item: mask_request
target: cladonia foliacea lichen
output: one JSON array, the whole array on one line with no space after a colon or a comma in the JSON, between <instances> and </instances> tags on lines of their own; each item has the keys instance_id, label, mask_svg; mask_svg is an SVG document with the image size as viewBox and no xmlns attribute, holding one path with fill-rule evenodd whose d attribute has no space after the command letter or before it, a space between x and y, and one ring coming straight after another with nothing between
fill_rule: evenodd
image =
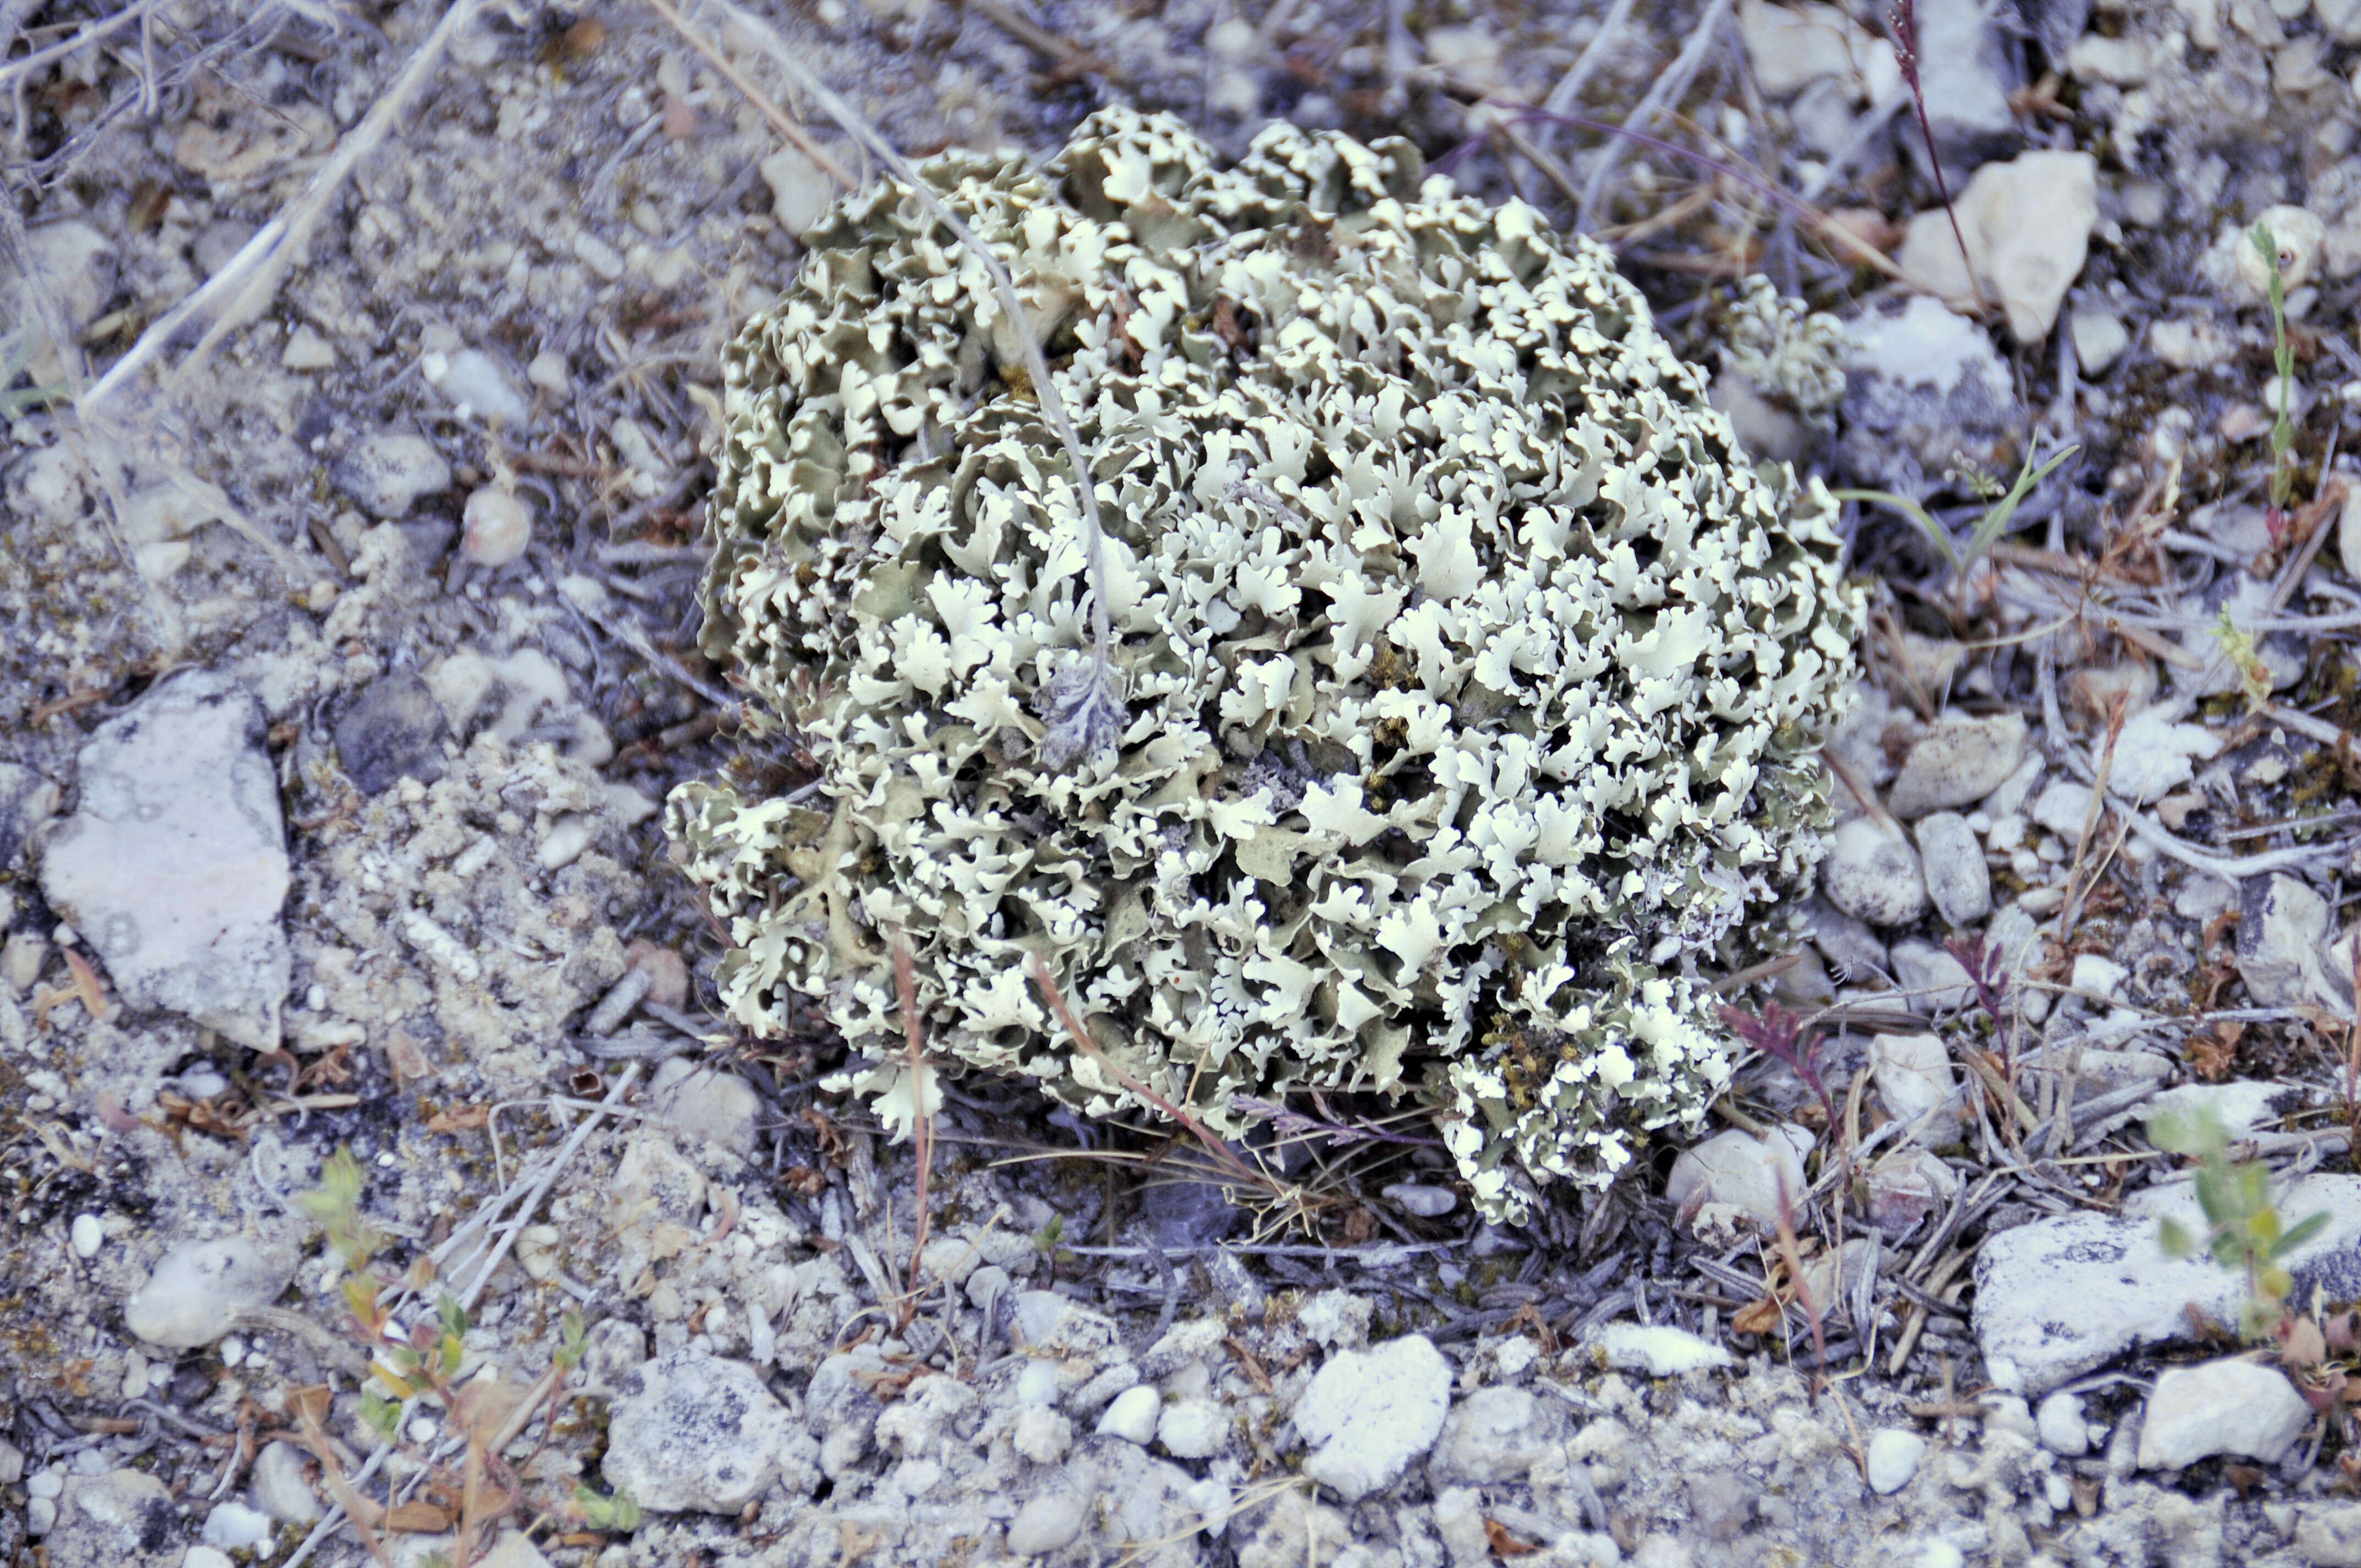
<instances>
[{"instance_id":1,"label":"cladonia foliacea lichen","mask_svg":"<svg viewBox=\"0 0 2361 1568\"><path fill-rule=\"evenodd\" d=\"M1010 270L1031 321L1008 319L979 259L893 181L847 197L814 233L796 283L730 346L704 646L819 765L813 789L761 799L725 784L683 785L668 808L678 854L731 936L719 989L740 1025L773 1036L814 1002L858 1053L851 1078L898 1127L934 1106L938 1066L1024 1078L1087 1115L1145 1109L1128 1078L1229 1135L1250 1126L1233 1102L1317 1088L1408 1095L1427 1108L1488 1214L1521 1215L1542 1179L1608 1181L1655 1129L1693 1128L1731 1069L1708 981L1786 943L1828 814L1815 749L1853 671L1854 605L1824 489L1750 460L1602 247L1555 235L1528 204L1484 205L1427 172L1411 145L1273 126L1231 167L1170 116L1099 113L1045 170L1016 157L946 153L921 172ZM1074 476L1023 367L1022 330L1036 333L1087 452L1105 530L1104 587L1127 726L1116 743L1069 759L1042 746L1049 688L1091 643L1091 594ZM928 1057L913 1069L894 970L909 953ZM1030 974L1037 957L1098 1046L1078 1050Z\"/></svg>"}]
</instances>

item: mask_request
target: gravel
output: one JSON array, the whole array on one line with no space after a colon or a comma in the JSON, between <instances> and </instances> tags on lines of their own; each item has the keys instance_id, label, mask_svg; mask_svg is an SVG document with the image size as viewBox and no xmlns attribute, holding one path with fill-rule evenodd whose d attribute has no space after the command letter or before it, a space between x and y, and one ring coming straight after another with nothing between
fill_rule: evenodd
<instances>
[{"instance_id":1,"label":"gravel","mask_svg":"<svg viewBox=\"0 0 2361 1568\"><path fill-rule=\"evenodd\" d=\"M1052 1120L1018 1080L948 1074L916 1267L916 1155L822 1086L847 1064L800 1007L745 1040L709 1014L744 912L683 895L653 812L675 783L730 768L791 813L808 774L793 729L751 736L731 673L696 654L698 533L725 389L718 345L796 266L829 187L691 49L631 10L486 8L359 164L261 310L191 359L201 322L161 331L177 378L135 378L78 412L13 396L0 446L0 1166L12 1196L0 1553L55 1568L226 1568L322 1517L318 1463L287 1431L298 1389L357 1470L375 1444L341 1271L304 1211L348 1148L380 1275L472 1293L465 1376L531 1386L583 1319L581 1359L502 1464L526 1497L468 1568L666 1568L692 1561L1185 1565L2361 1564L2326 1442L2266 1345L2226 1359L2190 1321L2235 1322L2245 1283L2202 1259L2166 1259L2157 1223L2194 1195L2147 1140L2157 1110L2209 1103L2270 1166L2282 1222L2333 1216L2293 1263L2297 1305L2361 1299L2361 1198L2340 1166L2341 1069L2285 1011L2344 1015L2332 938L2354 851L2335 735L2356 726L2345 641L2361 503L2312 507L2349 364L2361 206L2349 5L2029 6L2024 37L1972 9L1919 6L1922 85L1996 313L1878 283L1804 231L1756 225L1762 265L1843 322L1849 386L1831 420L1755 392L1802 475L1922 500L1962 540L2028 453L2081 450L2022 503L2002 540L1955 576L1906 521L1848 503L1872 679L1833 751L1878 795L1831 833L1811 958L1718 999L1790 1010L1844 1118L1861 1109L1841 1266L1822 1262L1839 1141L1803 1080L1759 1052L1717 1104L1773 1141L1659 1131L1613 1191L1538 1203L1522 1228L1477 1223L1432 1128L1353 1094L1293 1099L1235 1149L1288 1164L1297 1211L1159 1141L1083 1115ZM332 27L313 7L160 8L148 31L35 68L6 153L40 302L14 269L0 333L32 323L12 392L90 384L262 229L347 140L443 8L408 0ZM1597 7L1028 7L1046 38L930 0L779 11L788 42L830 82L855 85L905 147L1057 147L1090 104L1170 107L1234 154L1268 112L1400 136L1552 223L1572 215L1433 83L1437 73L1540 103L1583 52ZM1677 105L1913 264L1951 241L1878 19L1782 76L1713 52ZM1636 233L1697 171L1631 147L1594 223L1690 358L1711 365L1730 283L1722 208ZM2293 576L2270 509L2271 328L2243 226L2266 214L2306 252L2289 295L2298 350L2292 513L2322 549ZM1686 41L1696 7L1638 7L1565 103L1619 124ZM1821 1326L1776 1311L1780 1176L1807 1265L1848 1282ZM636 1530L512 1529L620 1481L643 1513ZM2000 1022L1965 993L1943 943L1979 936L2004 983ZM1716 49L1832 12L1742 4ZM2012 1127L1974 1058L2002 1065L2035 1122ZM1528 123L1580 180L1598 140ZM429 1456L412 1444L363 1483L375 1498ZM1912 1018L1887 983L1933 984L1945 1009ZM501 1261L469 1226L504 1192ZM332 1568L368 1560L347 1532L307 1558ZM1940 1090L1923 1140L1883 1130ZM52 5L35 44L103 8ZM396 1531L404 1562L455 1543Z\"/></svg>"}]
</instances>

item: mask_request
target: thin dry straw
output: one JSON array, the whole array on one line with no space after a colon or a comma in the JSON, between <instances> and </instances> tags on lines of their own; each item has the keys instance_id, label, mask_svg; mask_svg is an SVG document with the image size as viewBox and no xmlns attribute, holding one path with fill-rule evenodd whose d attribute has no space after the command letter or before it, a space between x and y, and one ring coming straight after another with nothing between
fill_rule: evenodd
<instances>
[{"instance_id":1,"label":"thin dry straw","mask_svg":"<svg viewBox=\"0 0 2361 1568\"><path fill-rule=\"evenodd\" d=\"M220 271L152 324L120 359L76 399L75 411L88 421L96 419L104 406L206 313L214 313L203 336L170 373L163 390L174 396L219 343L266 302L355 166L385 140L412 100L432 77L447 44L480 8L483 0L455 0L439 23L415 50L399 76L314 173L297 198L253 236Z\"/></svg>"}]
</instances>

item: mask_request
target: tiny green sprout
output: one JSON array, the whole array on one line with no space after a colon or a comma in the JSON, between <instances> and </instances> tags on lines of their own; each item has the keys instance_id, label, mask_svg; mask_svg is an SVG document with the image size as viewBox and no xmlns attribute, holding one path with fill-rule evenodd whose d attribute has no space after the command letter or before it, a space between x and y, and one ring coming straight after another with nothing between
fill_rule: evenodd
<instances>
[{"instance_id":1,"label":"tiny green sprout","mask_svg":"<svg viewBox=\"0 0 2361 1568\"><path fill-rule=\"evenodd\" d=\"M641 1509L626 1492L619 1489L611 1496L602 1496L585 1484L577 1484L573 1498L574 1509L587 1527L601 1532L626 1533L637 1529L641 1521Z\"/></svg>"},{"instance_id":2,"label":"tiny green sprout","mask_svg":"<svg viewBox=\"0 0 2361 1568\"><path fill-rule=\"evenodd\" d=\"M2213 630L2214 641L2237 674L2249 713L2258 712L2268 706L2274 683L2271 671L2261 656L2255 635L2236 625L2226 604L2221 609Z\"/></svg>"},{"instance_id":3,"label":"tiny green sprout","mask_svg":"<svg viewBox=\"0 0 2361 1568\"><path fill-rule=\"evenodd\" d=\"M295 1203L303 1214L323 1225L329 1245L336 1252L348 1270L358 1273L384 1243L385 1236L358 1219L359 1201L366 1179L363 1168L347 1146L340 1146L322 1166L320 1185L295 1195Z\"/></svg>"},{"instance_id":4,"label":"tiny green sprout","mask_svg":"<svg viewBox=\"0 0 2361 1568\"><path fill-rule=\"evenodd\" d=\"M397 1400L388 1398L371 1390L364 1389L361 1395L360 1414L363 1422L384 1442L392 1442L396 1438L401 1408Z\"/></svg>"},{"instance_id":5,"label":"tiny green sprout","mask_svg":"<svg viewBox=\"0 0 2361 1568\"><path fill-rule=\"evenodd\" d=\"M2201 1236L2169 1217L2159 1221L2159 1245L2169 1256L2183 1257L2205 1254L2221 1266L2243 1271L2247 1278L2248 1299L2240 1310L2240 1330L2250 1340L2264 1337L2283 1319L2293 1279L2283 1261L2323 1231L2331 1216L2319 1212L2287 1227L2272 1198L2268 1166L2257 1161L2231 1162L2227 1132L2209 1106L2190 1113L2160 1113L2148 1124L2151 1142L2160 1149L2197 1159L2194 1188L2208 1227Z\"/></svg>"},{"instance_id":6,"label":"tiny green sprout","mask_svg":"<svg viewBox=\"0 0 2361 1568\"><path fill-rule=\"evenodd\" d=\"M1045 1256L1052 1255L1062 1237L1064 1223L1063 1214L1053 1214L1048 1223L1032 1237L1036 1249Z\"/></svg>"},{"instance_id":7,"label":"tiny green sprout","mask_svg":"<svg viewBox=\"0 0 2361 1568\"><path fill-rule=\"evenodd\" d=\"M1960 472L1966 485L1991 502L1963 545L1918 501L1893 492L1865 489L1839 489L1829 492L1838 499L1881 503L1900 512L1914 524L1940 554L1955 581L1968 573L2008 530L2015 510L2039 483L2080 449L2069 444L2037 465L2028 451L2015 481L2002 494L1995 480L1971 464L1962 464Z\"/></svg>"},{"instance_id":8,"label":"tiny green sprout","mask_svg":"<svg viewBox=\"0 0 2361 1568\"><path fill-rule=\"evenodd\" d=\"M581 1363L587 1354L587 1335L584 1319L578 1311L567 1311L561 1320L561 1342L553 1359L561 1372L569 1371Z\"/></svg>"},{"instance_id":9,"label":"tiny green sprout","mask_svg":"<svg viewBox=\"0 0 2361 1568\"><path fill-rule=\"evenodd\" d=\"M0 416L12 419L27 411L67 399L71 389L60 385L13 388L13 383L24 373L34 356L35 345L30 334L11 330L4 315L0 317Z\"/></svg>"},{"instance_id":10,"label":"tiny green sprout","mask_svg":"<svg viewBox=\"0 0 2361 1568\"><path fill-rule=\"evenodd\" d=\"M2291 499L2295 475L2290 455L2294 438L2291 411L2293 400L2293 355L2288 339L2284 284L2278 241L2268 225L2258 221L2247 234L2268 269L2268 295L2274 330L2274 365L2279 388L2269 442L2273 468L2270 483L2270 508L2275 514L2284 515Z\"/></svg>"}]
</instances>

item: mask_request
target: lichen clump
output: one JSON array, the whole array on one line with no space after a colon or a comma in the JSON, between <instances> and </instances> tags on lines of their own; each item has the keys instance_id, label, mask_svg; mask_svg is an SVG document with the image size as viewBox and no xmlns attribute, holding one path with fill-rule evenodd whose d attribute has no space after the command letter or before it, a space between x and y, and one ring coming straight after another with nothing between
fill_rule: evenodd
<instances>
[{"instance_id":1,"label":"lichen clump","mask_svg":"<svg viewBox=\"0 0 2361 1568\"><path fill-rule=\"evenodd\" d=\"M931 1068L911 1082L893 954L908 948L929 1058L1026 1078L1093 1116L1139 1105L1114 1069L1235 1134L1235 1099L1315 1088L1410 1092L1430 1106L1488 1212L1521 1213L1538 1178L1609 1179L1652 1128L1694 1124L1730 1068L1700 970L1746 960L1780 939L1771 908L1807 883L1826 806L1812 752L1850 667L1853 621L1825 492L1752 466L1603 249L1560 240L1522 203L1489 208L1427 175L1411 146L1273 126L1230 169L1171 118L1099 114L1049 167L955 152L922 173L1011 270L1089 453L1106 532L1107 601L1129 721L1117 747L1053 768L1041 755L1045 691L1090 648L1090 600L1077 492L983 265L893 182L848 198L814 234L799 281L730 346L705 641L818 760L818 789L804 801L684 785L670 807L682 858L734 938L719 981L732 1015L757 1032L783 1031L797 997L816 999L869 1065L857 1079L897 1121L931 1103ZM1076 1049L1028 974L1038 955L1100 1048Z\"/></svg>"}]
</instances>

